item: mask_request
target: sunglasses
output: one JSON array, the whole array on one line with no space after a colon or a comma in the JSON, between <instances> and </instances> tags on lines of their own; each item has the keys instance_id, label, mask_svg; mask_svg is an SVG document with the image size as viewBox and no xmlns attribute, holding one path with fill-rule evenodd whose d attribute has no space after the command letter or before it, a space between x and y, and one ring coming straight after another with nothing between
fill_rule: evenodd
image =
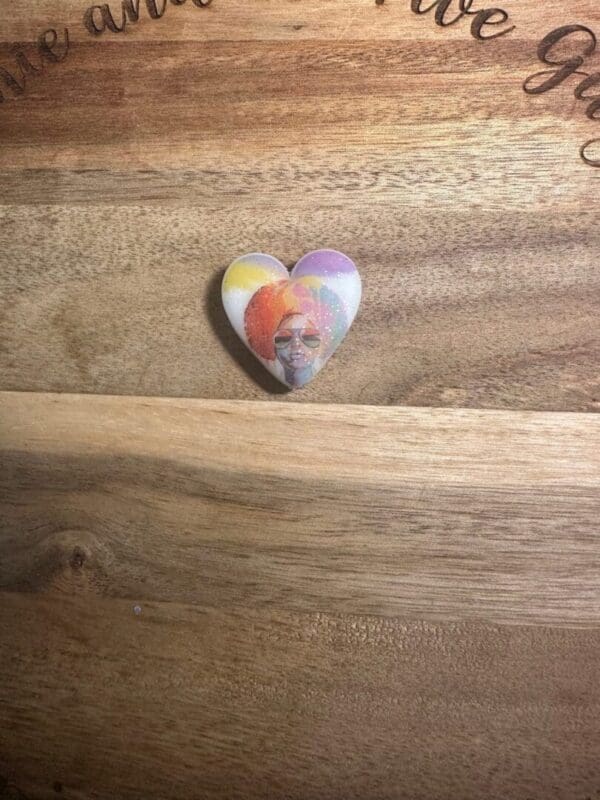
<instances>
[{"instance_id":1,"label":"sunglasses","mask_svg":"<svg viewBox=\"0 0 600 800\"><path fill-rule=\"evenodd\" d=\"M287 329L277 332L274 338L274 344L276 349L284 349L289 346L292 341L294 335L298 336L302 342L306 347L313 348L319 347L321 340L319 332L314 329L308 329L294 328L292 329Z\"/></svg>"}]
</instances>

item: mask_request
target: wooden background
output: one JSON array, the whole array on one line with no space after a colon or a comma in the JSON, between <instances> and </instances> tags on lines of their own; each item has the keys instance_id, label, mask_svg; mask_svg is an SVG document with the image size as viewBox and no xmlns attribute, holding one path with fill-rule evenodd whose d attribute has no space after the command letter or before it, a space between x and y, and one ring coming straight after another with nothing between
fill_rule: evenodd
<instances>
[{"instance_id":1,"label":"wooden background","mask_svg":"<svg viewBox=\"0 0 600 800\"><path fill-rule=\"evenodd\" d=\"M600 133L573 95L574 81L541 97L526 96L520 84L538 69L536 45L552 28L577 21L600 32L600 16L592 0L502 1L517 29L498 41L476 42L466 21L444 30L396 0L214 0L207 9L171 6L161 21L142 17L124 33L90 38L80 24L86 4L75 0L25 0L0 7L0 67L11 68L13 42L33 42L46 27L70 28L69 58L27 79L27 93L0 106L0 799L201 798L475 800L597 800L600 796L600 426L600 308L600 172L580 161L579 146ZM364 280L364 302L348 338L317 380L298 393L288 394L257 366L229 328L220 305L220 281L226 265L243 252L265 249L291 266L306 251L321 247L341 249L356 261ZM585 69L600 70L600 51Z\"/></svg>"}]
</instances>

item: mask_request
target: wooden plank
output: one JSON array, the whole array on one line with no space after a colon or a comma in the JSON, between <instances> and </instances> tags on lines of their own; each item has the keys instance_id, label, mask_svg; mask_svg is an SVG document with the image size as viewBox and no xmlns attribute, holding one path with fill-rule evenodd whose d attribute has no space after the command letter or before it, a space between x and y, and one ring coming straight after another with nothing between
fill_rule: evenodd
<instances>
[{"instance_id":1,"label":"wooden plank","mask_svg":"<svg viewBox=\"0 0 600 800\"><path fill-rule=\"evenodd\" d=\"M214 0L209 8L170 5L162 20L150 20L145 13L123 33L89 37L82 25L83 6L75 0L26 0L0 19L0 66L13 64L12 42L34 42L47 27L67 25L73 42L67 59L27 78L26 94L0 105L0 335L7 344L0 353L0 389L286 400L235 339L220 309L218 285L226 265L243 252L264 249L291 265L309 249L334 246L355 259L365 279L365 303L350 336L326 371L295 399L305 401L597 412L600 407L598 171L586 166L577 155L581 143L598 133L582 102L574 99L575 80L536 98L521 91L524 79L540 69L536 45L550 29L575 21L594 28L597 22L592 0L544 3L525 0L510 10L513 33L485 44L472 39L469 19L441 29L430 14L413 15L407 2L352 0Z\"/></svg>"},{"instance_id":2,"label":"wooden plank","mask_svg":"<svg viewBox=\"0 0 600 800\"><path fill-rule=\"evenodd\" d=\"M136 616L133 599L121 600L90 593L82 568L67 570L61 586L41 595L0 593L0 646L2 653L0 692L0 773L24 794L5 796L34 798L226 798L390 798L487 800L491 797L570 800L595 796L600 782L600 694L597 686L600 632L460 623L432 623L322 612L297 614L268 609L219 610L170 603L142 602Z\"/></svg>"},{"instance_id":3,"label":"wooden plank","mask_svg":"<svg viewBox=\"0 0 600 800\"><path fill-rule=\"evenodd\" d=\"M0 796L39 798L362 798L463 798L467 800L594 797L600 784L600 561L596 538L600 496L600 420L592 415L519 413L2 393L0 397L2 468L0 555Z\"/></svg>"},{"instance_id":4,"label":"wooden plank","mask_svg":"<svg viewBox=\"0 0 600 800\"><path fill-rule=\"evenodd\" d=\"M476 619L488 622L597 626L600 622L600 556L596 531L600 510L600 417L581 415L395 409L48 395L9 393L2 395L5 502L5 525L0 554L0 589L38 591L53 585L73 559L83 559L93 588L113 596L214 606L274 605L297 611L414 616L429 619Z\"/></svg>"},{"instance_id":5,"label":"wooden plank","mask_svg":"<svg viewBox=\"0 0 600 800\"><path fill-rule=\"evenodd\" d=\"M0 324L2 374L0 385L10 389L129 393L290 400L238 340L221 309L220 284L225 265L239 252L260 248L279 253L291 265L306 251L329 243L354 256L364 278L364 302L351 333L318 379L292 397L298 401L455 406L597 411L600 407L600 344L598 340L599 274L596 263L600 242L595 214L564 214L553 217L490 212L478 215L476 227L469 211L445 215L380 208L352 209L304 206L303 248L297 243L297 208L287 208L276 216L249 207L205 212L184 208L166 213L162 208L19 208L18 216L5 215L3 253L11 252L0 279L5 299ZM482 262L477 243L489 253Z\"/></svg>"}]
</instances>

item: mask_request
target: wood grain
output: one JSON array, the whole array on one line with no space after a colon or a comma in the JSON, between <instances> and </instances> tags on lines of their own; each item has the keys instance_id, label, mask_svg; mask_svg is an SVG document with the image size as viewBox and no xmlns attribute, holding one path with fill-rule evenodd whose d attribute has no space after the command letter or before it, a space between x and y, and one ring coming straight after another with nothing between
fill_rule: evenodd
<instances>
[{"instance_id":1,"label":"wood grain","mask_svg":"<svg viewBox=\"0 0 600 800\"><path fill-rule=\"evenodd\" d=\"M212 605L277 602L295 610L416 615L420 617L586 625L600 624L600 560L596 532L600 509L600 419L595 416L240 403L8 393L2 396L6 530L0 550L0 587L11 590L38 590L51 584L71 548L90 556L103 594Z\"/></svg>"},{"instance_id":2,"label":"wood grain","mask_svg":"<svg viewBox=\"0 0 600 800\"><path fill-rule=\"evenodd\" d=\"M298 614L268 609L231 612L172 603L143 602L138 616L131 601L86 595L73 571L73 589L39 597L25 594L3 594L0 609L0 637L4 644L0 712L0 758L6 779L27 798L234 798L351 799L485 800L489 798L595 800L600 786L600 698L597 681L600 633L528 627L498 627L473 623L426 623L350 615Z\"/></svg>"},{"instance_id":3,"label":"wood grain","mask_svg":"<svg viewBox=\"0 0 600 800\"><path fill-rule=\"evenodd\" d=\"M600 420L594 415L416 409L5 393L0 395L2 470L0 558L0 798L41 798L405 798L413 800L584 799L600 793L600 561L596 539L600 505Z\"/></svg>"},{"instance_id":4,"label":"wood grain","mask_svg":"<svg viewBox=\"0 0 600 800\"><path fill-rule=\"evenodd\" d=\"M344 250L356 261L365 279L365 301L350 336L320 378L293 398L301 401L575 411L600 410L599 171L584 165L577 154L581 144L599 133L569 84L535 98L521 91L523 80L538 70L537 43L551 28L576 21L596 28L598 21L592 0L563 2L505 4L517 29L508 36L484 44L471 38L468 21L440 30L429 15L412 14L408 2L359 0L214 0L209 8L171 7L161 20L142 19L124 32L91 39L80 24L85 5L75 0L25 1L0 18L0 65L10 65L12 41L34 41L45 27L68 25L73 45L67 59L28 79L26 94L0 106L0 337L0 389L289 400L236 340L220 308L219 283L225 267L242 252L264 249L291 265L306 251L324 246ZM588 69L599 68L596 54Z\"/></svg>"}]
</instances>

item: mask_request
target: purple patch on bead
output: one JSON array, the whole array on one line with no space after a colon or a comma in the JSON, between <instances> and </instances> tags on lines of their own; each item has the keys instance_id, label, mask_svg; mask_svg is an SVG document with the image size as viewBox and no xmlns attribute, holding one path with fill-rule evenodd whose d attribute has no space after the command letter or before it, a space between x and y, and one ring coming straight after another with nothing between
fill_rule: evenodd
<instances>
[{"instance_id":1,"label":"purple patch on bead","mask_svg":"<svg viewBox=\"0 0 600 800\"><path fill-rule=\"evenodd\" d=\"M319 250L307 254L300 259L293 271L293 277L297 278L307 275L328 276L343 275L356 272L356 267L352 260L340 252L333 250Z\"/></svg>"}]
</instances>

